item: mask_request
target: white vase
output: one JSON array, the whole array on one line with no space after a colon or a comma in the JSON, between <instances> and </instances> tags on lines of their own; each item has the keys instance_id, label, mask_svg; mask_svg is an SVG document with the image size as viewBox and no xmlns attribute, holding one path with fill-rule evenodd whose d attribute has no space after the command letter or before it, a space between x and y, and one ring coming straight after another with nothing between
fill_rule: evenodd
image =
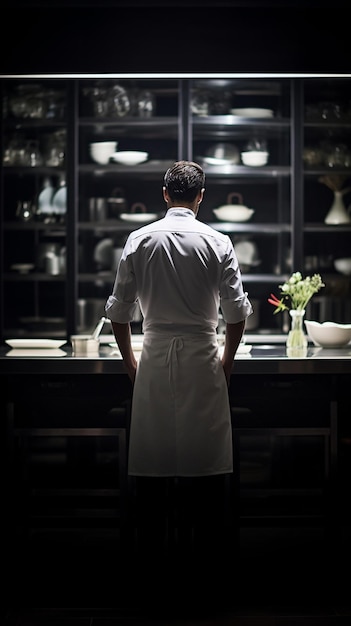
<instances>
[{"instance_id":1,"label":"white vase","mask_svg":"<svg viewBox=\"0 0 351 626\"><path fill-rule=\"evenodd\" d=\"M343 199L343 191L334 191L334 199L332 204L325 218L324 222L327 224L345 224L351 222L351 218L345 206Z\"/></svg>"},{"instance_id":2,"label":"white vase","mask_svg":"<svg viewBox=\"0 0 351 626\"><path fill-rule=\"evenodd\" d=\"M291 328L288 334L286 342L286 352L288 357L296 358L307 357L307 352L308 342L307 337L304 331L303 322L305 313L305 309L293 309L288 312L291 317Z\"/></svg>"}]
</instances>

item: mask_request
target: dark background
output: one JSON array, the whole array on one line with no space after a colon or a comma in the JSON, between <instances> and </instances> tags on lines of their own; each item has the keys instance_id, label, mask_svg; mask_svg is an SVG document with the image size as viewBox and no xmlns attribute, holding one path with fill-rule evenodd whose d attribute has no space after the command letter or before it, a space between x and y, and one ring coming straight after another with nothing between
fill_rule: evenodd
<instances>
[{"instance_id":1,"label":"dark background","mask_svg":"<svg viewBox=\"0 0 351 626\"><path fill-rule=\"evenodd\" d=\"M310 0L284 0L273 2L263 0L229 1L225 2L186 0L151 2L144 0L131 0L125 3L114 0L57 1L3 0L1 10L0 73L86 73L167 72L176 73L213 72L248 72L347 73L351 70L350 19L346 1L315 2Z\"/></svg>"}]
</instances>

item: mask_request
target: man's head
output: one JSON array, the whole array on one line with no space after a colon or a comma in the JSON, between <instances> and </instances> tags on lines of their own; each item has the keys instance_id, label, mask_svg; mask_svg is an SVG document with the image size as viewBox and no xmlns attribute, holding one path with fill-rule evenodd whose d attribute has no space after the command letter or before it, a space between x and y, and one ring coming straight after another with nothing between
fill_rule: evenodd
<instances>
[{"instance_id":1,"label":"man's head","mask_svg":"<svg viewBox=\"0 0 351 626\"><path fill-rule=\"evenodd\" d=\"M164 181L163 193L168 206L184 206L189 207L195 210L202 200L205 183L205 174L203 170L197 163L189 161L177 161L165 172Z\"/></svg>"}]
</instances>

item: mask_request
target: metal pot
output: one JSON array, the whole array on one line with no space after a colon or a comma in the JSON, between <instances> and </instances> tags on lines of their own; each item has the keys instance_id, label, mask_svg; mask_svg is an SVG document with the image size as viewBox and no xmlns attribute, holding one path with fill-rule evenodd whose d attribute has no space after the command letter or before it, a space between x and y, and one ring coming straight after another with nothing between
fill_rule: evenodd
<instances>
[{"instance_id":1,"label":"metal pot","mask_svg":"<svg viewBox=\"0 0 351 626\"><path fill-rule=\"evenodd\" d=\"M111 197L107 198L107 217L110 219L117 219L121 213L127 212L127 201L124 196L124 192L122 188L117 187L113 189Z\"/></svg>"}]
</instances>

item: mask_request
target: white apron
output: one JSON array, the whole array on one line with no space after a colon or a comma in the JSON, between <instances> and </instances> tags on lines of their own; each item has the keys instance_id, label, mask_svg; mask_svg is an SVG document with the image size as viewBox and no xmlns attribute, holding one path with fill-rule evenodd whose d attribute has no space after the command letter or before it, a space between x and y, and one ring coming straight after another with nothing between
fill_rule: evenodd
<instances>
[{"instance_id":1,"label":"white apron","mask_svg":"<svg viewBox=\"0 0 351 626\"><path fill-rule=\"evenodd\" d=\"M133 394L129 450L128 471L131 476L201 476L228 473L233 471L231 419L227 383L221 363L216 333L178 334L174 336L146 331L137 371Z\"/></svg>"}]
</instances>

